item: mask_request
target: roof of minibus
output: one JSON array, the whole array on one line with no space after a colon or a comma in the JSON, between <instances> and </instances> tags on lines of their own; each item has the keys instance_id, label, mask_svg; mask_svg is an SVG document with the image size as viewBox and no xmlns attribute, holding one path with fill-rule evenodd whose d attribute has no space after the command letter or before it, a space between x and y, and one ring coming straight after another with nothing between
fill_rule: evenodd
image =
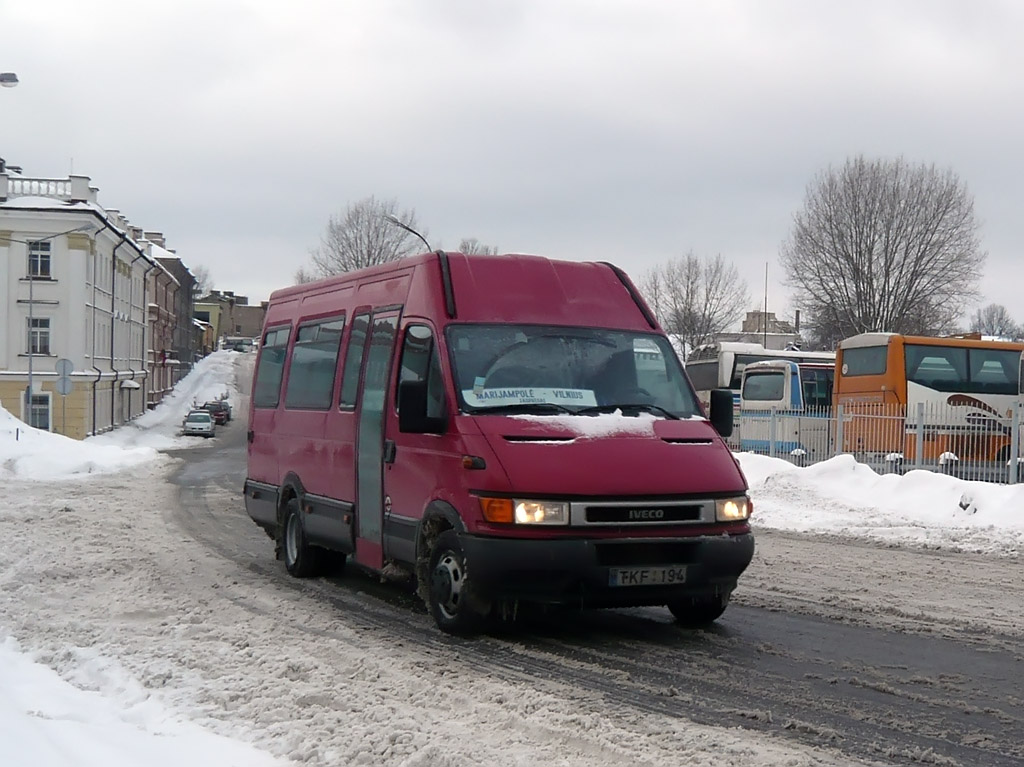
<instances>
[{"instance_id":1,"label":"roof of minibus","mask_svg":"<svg viewBox=\"0 0 1024 767\"><path fill-rule=\"evenodd\" d=\"M530 255L510 254L502 256L453 253L447 253L457 321L593 326L652 332L660 329L649 324L631 292L612 267L604 263L564 261ZM311 292L323 293L336 286L378 282L389 274L424 268L437 277L418 278L404 302L409 313L423 316L443 315L443 290L439 254L424 253L365 269L275 291L270 298L271 305Z\"/></svg>"},{"instance_id":2,"label":"roof of minibus","mask_svg":"<svg viewBox=\"0 0 1024 767\"><path fill-rule=\"evenodd\" d=\"M937 337L904 335L893 333L872 332L861 334L842 340L839 345L839 349L871 347L888 345L893 339L901 339L906 344L938 346L953 346L971 348L980 348L1014 350L1024 350L1024 343L1019 342L953 337Z\"/></svg>"}]
</instances>

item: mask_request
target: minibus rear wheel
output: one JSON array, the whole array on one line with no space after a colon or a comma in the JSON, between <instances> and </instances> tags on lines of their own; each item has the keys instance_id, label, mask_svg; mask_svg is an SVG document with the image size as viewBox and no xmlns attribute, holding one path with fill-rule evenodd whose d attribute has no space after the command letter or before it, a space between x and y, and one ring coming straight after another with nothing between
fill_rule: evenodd
<instances>
[{"instance_id":1,"label":"minibus rear wheel","mask_svg":"<svg viewBox=\"0 0 1024 767\"><path fill-rule=\"evenodd\" d=\"M667 605L679 625L689 628L700 628L711 624L723 614L729 602L729 595L720 595L704 599L698 598L678 600Z\"/></svg>"},{"instance_id":2,"label":"minibus rear wheel","mask_svg":"<svg viewBox=\"0 0 1024 767\"><path fill-rule=\"evenodd\" d=\"M488 612L479 596L474 593L468 574L465 557L456 532L447 529L437 537L430 559L429 572L428 608L440 629L447 633L459 635L472 634L482 629Z\"/></svg>"},{"instance_id":3,"label":"minibus rear wheel","mask_svg":"<svg viewBox=\"0 0 1024 767\"><path fill-rule=\"evenodd\" d=\"M300 504L297 498L291 498L286 505L282 526L281 550L286 569L293 576L302 578L317 575L322 571L324 550L308 544L303 527Z\"/></svg>"}]
</instances>

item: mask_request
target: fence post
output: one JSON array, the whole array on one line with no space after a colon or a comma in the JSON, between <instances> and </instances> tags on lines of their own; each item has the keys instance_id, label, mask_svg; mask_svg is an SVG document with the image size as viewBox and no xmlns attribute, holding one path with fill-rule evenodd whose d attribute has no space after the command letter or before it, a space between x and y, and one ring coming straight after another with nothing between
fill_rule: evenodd
<instances>
[{"instance_id":1,"label":"fence post","mask_svg":"<svg viewBox=\"0 0 1024 767\"><path fill-rule=\"evenodd\" d=\"M839 404L836 410L835 444L834 446L833 455L839 455L843 453L844 435L844 405Z\"/></svg>"},{"instance_id":2,"label":"fence post","mask_svg":"<svg viewBox=\"0 0 1024 767\"><path fill-rule=\"evenodd\" d=\"M770 410L769 441L769 456L775 457L776 453L777 424L776 417L776 409L773 405Z\"/></svg>"},{"instance_id":3,"label":"fence post","mask_svg":"<svg viewBox=\"0 0 1024 767\"><path fill-rule=\"evenodd\" d=\"M1018 462L1020 457L1019 451L1021 432L1021 421L1020 402L1013 402L1011 410L1011 435L1010 450L1008 470L1009 474L1008 479L1008 484L1016 484L1018 480L1019 472Z\"/></svg>"},{"instance_id":4,"label":"fence post","mask_svg":"<svg viewBox=\"0 0 1024 767\"><path fill-rule=\"evenodd\" d=\"M918 402L916 405L916 423L915 430L916 434L915 445L915 456L914 467L920 469L925 468L923 459L924 445L924 420L925 402Z\"/></svg>"}]
</instances>

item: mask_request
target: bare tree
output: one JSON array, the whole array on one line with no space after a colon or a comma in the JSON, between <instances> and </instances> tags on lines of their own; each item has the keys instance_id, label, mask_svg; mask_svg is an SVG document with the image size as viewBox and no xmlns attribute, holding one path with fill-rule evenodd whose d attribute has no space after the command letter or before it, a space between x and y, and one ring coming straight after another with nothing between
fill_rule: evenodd
<instances>
[{"instance_id":1,"label":"bare tree","mask_svg":"<svg viewBox=\"0 0 1024 767\"><path fill-rule=\"evenodd\" d=\"M397 202L393 200L379 200L372 196L347 206L342 216L331 216L319 245L311 251L313 273L321 278L387 262L413 253L422 248L413 234L389 221L388 217L394 217L413 230L417 227L414 210L397 213Z\"/></svg>"},{"instance_id":2,"label":"bare tree","mask_svg":"<svg viewBox=\"0 0 1024 767\"><path fill-rule=\"evenodd\" d=\"M986 255L981 249L972 198L953 171L939 171L933 166L912 166L902 159L869 161L858 156L837 170L831 168L809 185L803 209L795 215L790 238L782 246L780 257L788 285L795 290L795 302L809 314L809 324L820 338L838 339L870 330L936 335L953 327L968 301L976 299L977 285Z\"/></svg>"},{"instance_id":3,"label":"bare tree","mask_svg":"<svg viewBox=\"0 0 1024 767\"><path fill-rule=\"evenodd\" d=\"M739 320L749 300L746 282L742 280L735 265L726 263L721 256L700 258L692 252L653 268L643 278L639 286L648 303L667 332L679 336L688 349L712 342L717 335Z\"/></svg>"},{"instance_id":4,"label":"bare tree","mask_svg":"<svg viewBox=\"0 0 1024 767\"><path fill-rule=\"evenodd\" d=\"M468 254L497 255L499 249L495 246L490 246L482 243L476 238L463 238L460 242L457 252Z\"/></svg>"},{"instance_id":5,"label":"bare tree","mask_svg":"<svg viewBox=\"0 0 1024 767\"><path fill-rule=\"evenodd\" d=\"M971 317L970 330L976 333L1010 339L1014 339L1024 335L1024 329L1013 320L1005 306L993 303L983 308L979 308Z\"/></svg>"},{"instance_id":6,"label":"bare tree","mask_svg":"<svg viewBox=\"0 0 1024 767\"><path fill-rule=\"evenodd\" d=\"M301 267L294 273L293 278L296 285L308 283L315 281L318 277L305 267Z\"/></svg>"},{"instance_id":7,"label":"bare tree","mask_svg":"<svg viewBox=\"0 0 1024 767\"><path fill-rule=\"evenodd\" d=\"M195 297L202 297L208 295L214 287L209 268L204 265L200 265L190 268L194 279L193 290Z\"/></svg>"}]
</instances>

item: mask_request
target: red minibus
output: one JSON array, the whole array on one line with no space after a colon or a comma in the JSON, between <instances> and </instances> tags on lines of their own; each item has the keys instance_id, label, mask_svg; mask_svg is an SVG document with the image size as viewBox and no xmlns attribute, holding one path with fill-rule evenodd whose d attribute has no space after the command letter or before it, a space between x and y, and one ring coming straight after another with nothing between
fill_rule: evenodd
<instances>
[{"instance_id":1,"label":"red minibus","mask_svg":"<svg viewBox=\"0 0 1024 767\"><path fill-rule=\"evenodd\" d=\"M277 291L270 297L251 394L245 503L248 515L272 537L289 574L305 578L351 563L374 572L410 576L442 631L465 634L479 631L491 615L512 615L520 602L581 607L667 605L680 623L699 627L720 617L754 551L746 480L722 437L732 431L732 393L715 391L707 418L666 335L626 274L610 264L567 262L522 255L491 256L434 252Z\"/></svg>"}]
</instances>

